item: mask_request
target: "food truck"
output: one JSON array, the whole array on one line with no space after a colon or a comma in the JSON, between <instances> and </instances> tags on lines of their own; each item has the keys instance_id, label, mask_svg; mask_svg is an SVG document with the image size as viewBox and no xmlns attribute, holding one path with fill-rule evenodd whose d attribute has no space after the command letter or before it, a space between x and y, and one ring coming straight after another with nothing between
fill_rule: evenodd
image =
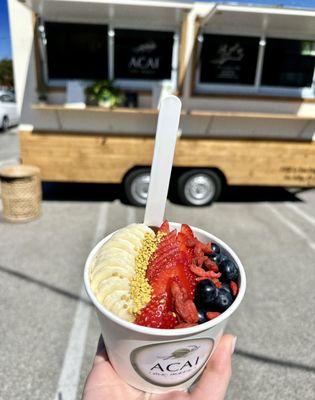
<instances>
[{"instance_id":1,"label":"food truck","mask_svg":"<svg viewBox=\"0 0 315 400\"><path fill-rule=\"evenodd\" d=\"M17 99L21 110L21 123L19 130L22 163L39 166L44 181L69 182L122 183L130 203L144 206L147 195L159 99L169 92L178 95L183 103L172 177L181 201L186 205L201 206L217 200L224 185L263 185L293 187L315 187L315 84L314 78L315 56L315 10L208 2L143 0L9 0L9 8ZM88 99L87 94L95 91L111 94L105 98ZM115 93L118 87L121 95L116 103Z\"/></svg>"}]
</instances>

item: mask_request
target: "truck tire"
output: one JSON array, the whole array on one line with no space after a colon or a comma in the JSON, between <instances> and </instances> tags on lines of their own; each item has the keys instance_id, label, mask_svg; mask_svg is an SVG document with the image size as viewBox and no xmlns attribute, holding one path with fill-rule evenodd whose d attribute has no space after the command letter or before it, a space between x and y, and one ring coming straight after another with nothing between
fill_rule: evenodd
<instances>
[{"instance_id":1,"label":"truck tire","mask_svg":"<svg viewBox=\"0 0 315 400\"><path fill-rule=\"evenodd\" d=\"M139 168L129 172L126 176L123 183L124 187L125 194L129 203L135 206L144 207L146 204L150 179L150 168Z\"/></svg>"},{"instance_id":2,"label":"truck tire","mask_svg":"<svg viewBox=\"0 0 315 400\"><path fill-rule=\"evenodd\" d=\"M208 205L217 200L221 193L223 184L220 175L216 171L208 169L193 169L184 173L178 178L177 185L178 196L183 204L191 206L203 206Z\"/></svg>"},{"instance_id":3,"label":"truck tire","mask_svg":"<svg viewBox=\"0 0 315 400\"><path fill-rule=\"evenodd\" d=\"M4 132L6 132L8 130L9 126L9 118L6 116L4 116L2 120L1 130Z\"/></svg>"}]
</instances>

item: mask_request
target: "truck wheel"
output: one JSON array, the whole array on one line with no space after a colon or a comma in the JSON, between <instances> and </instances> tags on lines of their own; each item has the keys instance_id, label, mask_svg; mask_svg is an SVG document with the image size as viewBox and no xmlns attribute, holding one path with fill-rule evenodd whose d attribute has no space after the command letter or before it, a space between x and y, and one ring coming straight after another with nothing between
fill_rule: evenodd
<instances>
[{"instance_id":1,"label":"truck wheel","mask_svg":"<svg viewBox=\"0 0 315 400\"><path fill-rule=\"evenodd\" d=\"M1 128L3 132L7 131L7 130L9 127L9 120L7 116L4 116L2 122Z\"/></svg>"},{"instance_id":2,"label":"truck wheel","mask_svg":"<svg viewBox=\"0 0 315 400\"><path fill-rule=\"evenodd\" d=\"M182 174L179 178L177 182L178 195L180 199L184 204L192 206L202 206L207 205L218 199L219 195L221 194L222 188L222 180L218 173L212 170L204 169L193 169Z\"/></svg>"},{"instance_id":3,"label":"truck wheel","mask_svg":"<svg viewBox=\"0 0 315 400\"><path fill-rule=\"evenodd\" d=\"M141 207L145 206L146 204L148 193L150 178L150 168L138 168L140 169L133 170L127 174L124 180L124 188L126 196L128 200L131 204L136 206Z\"/></svg>"}]
</instances>

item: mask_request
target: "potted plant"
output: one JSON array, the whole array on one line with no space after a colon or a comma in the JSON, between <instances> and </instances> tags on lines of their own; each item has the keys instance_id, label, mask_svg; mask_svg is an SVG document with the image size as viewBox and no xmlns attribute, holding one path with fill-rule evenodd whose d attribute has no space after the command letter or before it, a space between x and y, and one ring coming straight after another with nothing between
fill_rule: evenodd
<instances>
[{"instance_id":1,"label":"potted plant","mask_svg":"<svg viewBox=\"0 0 315 400\"><path fill-rule=\"evenodd\" d=\"M123 101L123 97L118 88L114 86L113 81L103 80L101 81L97 81L90 86L85 89L86 101L88 105L98 105L104 107L109 108L121 105Z\"/></svg>"}]
</instances>

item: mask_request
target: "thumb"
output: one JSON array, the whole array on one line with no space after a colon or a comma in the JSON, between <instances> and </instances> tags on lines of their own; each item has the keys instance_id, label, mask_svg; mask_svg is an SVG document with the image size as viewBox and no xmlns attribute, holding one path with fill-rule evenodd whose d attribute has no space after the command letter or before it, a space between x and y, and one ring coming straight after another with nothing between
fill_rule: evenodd
<instances>
[{"instance_id":1,"label":"thumb","mask_svg":"<svg viewBox=\"0 0 315 400\"><path fill-rule=\"evenodd\" d=\"M216 350L208 362L204 372L200 380L192 392L192 399L197 400L201 399L214 400L223 400L225 396L231 376L231 358L234 351L236 341L236 337L231 335L224 335L221 339Z\"/></svg>"}]
</instances>

